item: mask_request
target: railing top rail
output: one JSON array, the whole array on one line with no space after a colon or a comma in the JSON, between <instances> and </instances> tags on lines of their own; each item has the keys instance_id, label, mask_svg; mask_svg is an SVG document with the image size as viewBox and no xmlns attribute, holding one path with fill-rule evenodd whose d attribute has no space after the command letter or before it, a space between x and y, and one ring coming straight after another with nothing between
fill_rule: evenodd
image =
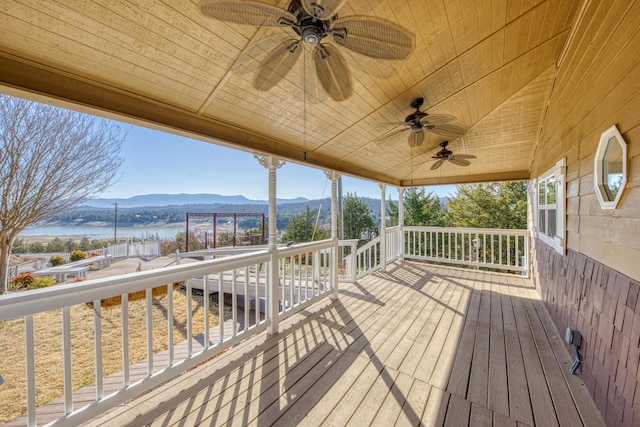
<instances>
[{"instance_id":1,"label":"railing top rail","mask_svg":"<svg viewBox=\"0 0 640 427\"><path fill-rule=\"evenodd\" d=\"M173 258L186 258L200 256L225 255L234 255L248 253L252 253L261 250L267 249L268 245L253 245L251 246L235 247L233 246L217 248L199 250L169 254L168 257ZM286 245L278 245L278 247L283 247Z\"/></svg>"},{"instance_id":2,"label":"railing top rail","mask_svg":"<svg viewBox=\"0 0 640 427\"><path fill-rule=\"evenodd\" d=\"M329 240L325 240L314 242L309 242L297 244L288 247L278 248L279 256L281 257L285 257L315 250L326 249L334 246L335 242L331 239L327 239Z\"/></svg>"},{"instance_id":3,"label":"railing top rail","mask_svg":"<svg viewBox=\"0 0 640 427\"><path fill-rule=\"evenodd\" d=\"M338 241L339 245L345 245L356 244L360 241L357 239L342 239Z\"/></svg>"},{"instance_id":4,"label":"railing top rail","mask_svg":"<svg viewBox=\"0 0 640 427\"><path fill-rule=\"evenodd\" d=\"M505 229L483 228L474 228L452 227L423 226L422 226L405 226L404 231L431 231L446 232L467 233L490 234L512 235L525 236L529 235L529 230L525 229Z\"/></svg>"},{"instance_id":5,"label":"railing top rail","mask_svg":"<svg viewBox=\"0 0 640 427\"><path fill-rule=\"evenodd\" d=\"M220 259L208 260L182 265L172 266L146 271L126 274L65 285L10 294L0 296L0 321L37 313L52 310L132 292L182 281L187 279L230 270L248 265L269 261L270 256L268 251L259 251L249 254L243 254Z\"/></svg>"},{"instance_id":6,"label":"railing top rail","mask_svg":"<svg viewBox=\"0 0 640 427\"><path fill-rule=\"evenodd\" d=\"M358 249L359 254L360 253L374 246L381 241L380 236L378 236L376 237L365 244Z\"/></svg>"}]
</instances>

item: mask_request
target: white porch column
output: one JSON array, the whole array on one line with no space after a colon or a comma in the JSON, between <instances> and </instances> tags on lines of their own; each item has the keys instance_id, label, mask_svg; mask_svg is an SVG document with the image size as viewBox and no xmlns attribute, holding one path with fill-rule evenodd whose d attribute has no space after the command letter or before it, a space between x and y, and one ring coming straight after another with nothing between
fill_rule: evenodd
<instances>
[{"instance_id":1,"label":"white porch column","mask_svg":"<svg viewBox=\"0 0 640 427\"><path fill-rule=\"evenodd\" d=\"M338 244L338 215L337 192L338 180L340 175L332 171L326 171L325 173L331 181L331 239L334 243L332 251L331 262L331 280L333 288L333 293L330 299L338 299L339 295L338 282L339 245Z\"/></svg>"},{"instance_id":2,"label":"white porch column","mask_svg":"<svg viewBox=\"0 0 640 427\"><path fill-rule=\"evenodd\" d=\"M381 191L381 209L380 232L380 262L381 268L379 269L383 272L386 272L386 184L379 184Z\"/></svg>"},{"instance_id":3,"label":"white porch column","mask_svg":"<svg viewBox=\"0 0 640 427\"><path fill-rule=\"evenodd\" d=\"M400 254L399 254L401 261L404 261L405 251L405 244L404 221L404 193L406 189L405 187L397 187L398 192L399 196L398 209L398 224L400 232L399 244L400 246Z\"/></svg>"},{"instance_id":4,"label":"white porch column","mask_svg":"<svg viewBox=\"0 0 640 427\"><path fill-rule=\"evenodd\" d=\"M279 311L280 307L279 284L278 252L277 248L276 193L276 170L286 163L273 156L266 156L254 155L261 165L268 169L268 188L269 192L268 221L268 249L271 253L271 258L267 273L267 281L266 310L266 314L271 322L267 332L271 335L278 333L279 329ZM256 308L258 311L260 304L256 300Z\"/></svg>"}]
</instances>

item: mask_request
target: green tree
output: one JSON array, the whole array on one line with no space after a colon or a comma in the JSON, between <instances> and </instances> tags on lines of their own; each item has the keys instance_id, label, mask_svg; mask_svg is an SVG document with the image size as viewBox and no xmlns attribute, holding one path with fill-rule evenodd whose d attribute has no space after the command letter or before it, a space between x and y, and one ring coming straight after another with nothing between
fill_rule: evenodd
<instances>
[{"instance_id":1,"label":"green tree","mask_svg":"<svg viewBox=\"0 0 640 427\"><path fill-rule=\"evenodd\" d=\"M426 190L422 187L410 187L404 193L404 225L409 226L445 226L445 212L441 205L439 197L433 192L426 193ZM392 226L398 225L398 207L390 198L389 203L389 214Z\"/></svg>"},{"instance_id":2,"label":"green tree","mask_svg":"<svg viewBox=\"0 0 640 427\"><path fill-rule=\"evenodd\" d=\"M372 214L365 201L358 198L356 194L347 193L343 200L343 213L344 239L357 239L362 241L364 236L369 241L377 232L378 228L372 217Z\"/></svg>"},{"instance_id":3,"label":"green tree","mask_svg":"<svg viewBox=\"0 0 640 427\"><path fill-rule=\"evenodd\" d=\"M447 202L447 221L449 226L456 227L479 228L516 229L527 229L527 183L523 181L515 181L513 182L505 182L482 184L467 184L458 186L456 195Z\"/></svg>"},{"instance_id":4,"label":"green tree","mask_svg":"<svg viewBox=\"0 0 640 427\"><path fill-rule=\"evenodd\" d=\"M79 249L83 251L87 251L91 249L91 243L88 237L84 236L80 241L79 245Z\"/></svg>"},{"instance_id":5,"label":"green tree","mask_svg":"<svg viewBox=\"0 0 640 427\"><path fill-rule=\"evenodd\" d=\"M290 221L283 236L283 241L287 242L292 241L298 243L322 240L330 237L330 231L325 229L318 228L316 225L316 212L311 210L308 205L304 211L291 217Z\"/></svg>"},{"instance_id":6,"label":"green tree","mask_svg":"<svg viewBox=\"0 0 640 427\"><path fill-rule=\"evenodd\" d=\"M58 237L56 237L50 241L46 244L46 251L49 252L65 252L66 250L65 242L61 239Z\"/></svg>"}]
</instances>

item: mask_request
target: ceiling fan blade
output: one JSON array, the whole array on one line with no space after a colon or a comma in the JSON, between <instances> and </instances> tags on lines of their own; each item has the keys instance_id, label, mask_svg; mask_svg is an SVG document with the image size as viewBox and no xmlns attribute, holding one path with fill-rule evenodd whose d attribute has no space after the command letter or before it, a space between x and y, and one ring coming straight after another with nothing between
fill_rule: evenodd
<instances>
[{"instance_id":1,"label":"ceiling fan blade","mask_svg":"<svg viewBox=\"0 0 640 427\"><path fill-rule=\"evenodd\" d=\"M452 155L450 156L449 156L448 160L452 163L459 166L468 166L472 163L467 160L458 158L458 156Z\"/></svg>"},{"instance_id":2,"label":"ceiling fan blade","mask_svg":"<svg viewBox=\"0 0 640 427\"><path fill-rule=\"evenodd\" d=\"M453 137L453 138L462 136L466 133L465 129L459 126L447 123L440 125L425 125L424 129L436 134L447 137Z\"/></svg>"},{"instance_id":3,"label":"ceiling fan blade","mask_svg":"<svg viewBox=\"0 0 640 427\"><path fill-rule=\"evenodd\" d=\"M302 4L305 10L311 15L323 20L327 19L335 15L340 8L343 4L345 0L302 0Z\"/></svg>"},{"instance_id":4,"label":"ceiling fan blade","mask_svg":"<svg viewBox=\"0 0 640 427\"><path fill-rule=\"evenodd\" d=\"M404 59L412 53L415 45L415 38L413 34L396 24L379 18L367 16L348 16L334 20L332 26L333 36L336 42L354 51L371 57L385 59Z\"/></svg>"},{"instance_id":5,"label":"ceiling fan blade","mask_svg":"<svg viewBox=\"0 0 640 427\"><path fill-rule=\"evenodd\" d=\"M254 86L259 90L265 91L270 89L281 81L294 65L303 50L299 40L290 39L282 43L271 52L267 56L263 62L257 75Z\"/></svg>"},{"instance_id":6,"label":"ceiling fan blade","mask_svg":"<svg viewBox=\"0 0 640 427\"><path fill-rule=\"evenodd\" d=\"M203 14L223 21L260 26L289 26L297 21L295 17L292 13L271 5L260 2L248 0L231 1L209 0L205 0L200 3L200 9Z\"/></svg>"},{"instance_id":7,"label":"ceiling fan blade","mask_svg":"<svg viewBox=\"0 0 640 427\"><path fill-rule=\"evenodd\" d=\"M232 71L237 74L242 75L257 71L270 51L276 46L281 44L287 40L291 40L291 34L285 29L273 28L267 34L257 39L254 38L246 48L241 53L231 67Z\"/></svg>"},{"instance_id":8,"label":"ceiling fan blade","mask_svg":"<svg viewBox=\"0 0 640 427\"><path fill-rule=\"evenodd\" d=\"M318 77L323 87L332 98L337 101L341 101L350 97L352 93L352 87L351 76L346 62L335 46L328 44L320 44L313 49L313 59L315 64Z\"/></svg>"},{"instance_id":9,"label":"ceiling fan blade","mask_svg":"<svg viewBox=\"0 0 640 427\"><path fill-rule=\"evenodd\" d=\"M460 159L475 159L476 157L475 155L463 154L457 154L456 153L455 158Z\"/></svg>"},{"instance_id":10,"label":"ceiling fan blade","mask_svg":"<svg viewBox=\"0 0 640 427\"><path fill-rule=\"evenodd\" d=\"M403 124L397 126L393 129L374 139L373 142L379 143L391 138L404 132L410 130L410 127L405 127L403 122Z\"/></svg>"},{"instance_id":11,"label":"ceiling fan blade","mask_svg":"<svg viewBox=\"0 0 640 427\"><path fill-rule=\"evenodd\" d=\"M431 166L430 170L437 170L444 163L444 159L439 159Z\"/></svg>"},{"instance_id":12,"label":"ceiling fan blade","mask_svg":"<svg viewBox=\"0 0 640 427\"><path fill-rule=\"evenodd\" d=\"M410 147L414 148L422 145L424 141L424 134L421 130L417 132L412 131L409 135L408 139Z\"/></svg>"},{"instance_id":13,"label":"ceiling fan blade","mask_svg":"<svg viewBox=\"0 0 640 427\"><path fill-rule=\"evenodd\" d=\"M450 122L455 120L455 117L450 115L444 114L434 114L432 115L428 114L419 121L426 125L439 125Z\"/></svg>"}]
</instances>

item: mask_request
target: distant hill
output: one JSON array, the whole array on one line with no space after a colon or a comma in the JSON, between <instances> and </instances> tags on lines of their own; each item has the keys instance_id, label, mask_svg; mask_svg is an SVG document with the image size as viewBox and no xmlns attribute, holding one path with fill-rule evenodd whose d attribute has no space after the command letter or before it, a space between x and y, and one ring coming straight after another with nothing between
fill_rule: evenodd
<instances>
[{"instance_id":1,"label":"distant hill","mask_svg":"<svg viewBox=\"0 0 640 427\"><path fill-rule=\"evenodd\" d=\"M212 194L152 194L116 199L91 199L84 204L49 218L45 225L69 226L88 225L109 225L114 223L114 203L118 203L118 226L142 226L175 224L185 222L187 213L261 213L268 214L268 201L250 200L243 196L227 196ZM331 198L311 200L302 197L294 199L277 199L277 220L279 229L285 229L292 216L299 214L308 208L316 212L320 212L319 219L321 224L330 224ZM375 221L379 223L381 211L381 200L372 198L358 197L366 203ZM446 206L447 199L441 198L441 203Z\"/></svg>"},{"instance_id":2,"label":"distant hill","mask_svg":"<svg viewBox=\"0 0 640 427\"><path fill-rule=\"evenodd\" d=\"M252 200L240 195L198 194L186 194L151 194L134 196L129 198L107 198L91 199L84 203L81 207L108 208L113 207L115 203L118 203L118 207L127 208L156 207L174 206L195 205L232 205L267 204L268 200ZM303 203L309 201L306 198L300 197L293 199L277 199L277 204L296 203Z\"/></svg>"}]
</instances>

